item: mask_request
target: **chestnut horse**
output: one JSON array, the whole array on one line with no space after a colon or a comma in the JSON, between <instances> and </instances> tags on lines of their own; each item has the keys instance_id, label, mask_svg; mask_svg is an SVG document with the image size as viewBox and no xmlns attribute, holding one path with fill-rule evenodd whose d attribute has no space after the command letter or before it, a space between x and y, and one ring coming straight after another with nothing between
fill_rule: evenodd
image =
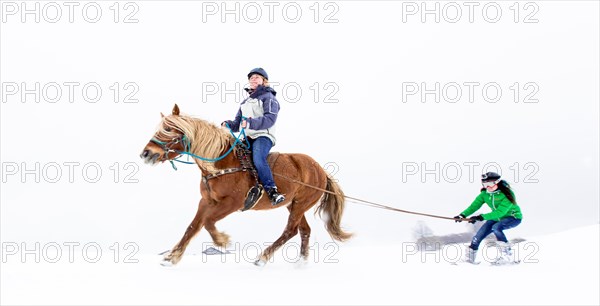
<instances>
[{"instance_id":1,"label":"chestnut horse","mask_svg":"<svg viewBox=\"0 0 600 306\"><path fill-rule=\"evenodd\" d=\"M175 104L171 115L166 116L162 115L162 120L153 138L145 147L140 156L147 163L154 164L174 159L184 151L208 159L216 159L224 155L226 156L215 163L194 158L195 162L201 171L203 179L200 185L201 197L196 214L180 241L163 258L162 265L173 265L178 263L192 238L204 227L209 233L216 246L225 247L229 242L229 236L217 230L215 223L232 213L242 209L247 192L255 183L254 177L247 171L221 171L226 170L240 169L241 164L234 152L227 154L236 140L230 132L206 121L180 114L179 107ZM260 255L254 264L265 265L276 250L299 232L301 236L301 255L304 260L308 260L310 229L304 214L320 200L316 213L326 213L326 228L331 237L339 241L343 241L350 238L351 234L343 231L340 225L343 211L345 198L339 186L313 158L303 154L280 154L272 168L278 190L286 195L286 201L274 207L265 194L252 210L266 210L285 207L289 210L288 222L281 236ZM316 187L311 189L308 185Z\"/></svg>"}]
</instances>

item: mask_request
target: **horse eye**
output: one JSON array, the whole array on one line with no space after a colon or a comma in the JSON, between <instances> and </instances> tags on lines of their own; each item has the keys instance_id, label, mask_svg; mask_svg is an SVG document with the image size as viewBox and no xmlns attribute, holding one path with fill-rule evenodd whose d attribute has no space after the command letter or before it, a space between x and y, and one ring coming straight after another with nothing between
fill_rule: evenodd
<instances>
[{"instance_id":1,"label":"horse eye","mask_svg":"<svg viewBox=\"0 0 600 306\"><path fill-rule=\"evenodd\" d=\"M171 127L168 127L168 126L164 128L166 130L164 131L171 132L172 128L171 130Z\"/></svg>"}]
</instances>

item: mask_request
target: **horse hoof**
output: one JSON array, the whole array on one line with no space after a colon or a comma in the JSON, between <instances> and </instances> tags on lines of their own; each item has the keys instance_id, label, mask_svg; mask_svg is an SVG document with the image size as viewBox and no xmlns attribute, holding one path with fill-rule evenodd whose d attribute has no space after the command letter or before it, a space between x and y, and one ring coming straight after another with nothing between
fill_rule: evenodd
<instances>
[{"instance_id":1,"label":"horse hoof","mask_svg":"<svg viewBox=\"0 0 600 306\"><path fill-rule=\"evenodd\" d=\"M307 259L302 259L298 260L295 264L295 267L301 269L308 266L308 262L309 263Z\"/></svg>"},{"instance_id":2,"label":"horse hoof","mask_svg":"<svg viewBox=\"0 0 600 306\"><path fill-rule=\"evenodd\" d=\"M164 260L160 262L161 266L167 267L171 267L175 265L170 261L168 260Z\"/></svg>"},{"instance_id":3,"label":"horse hoof","mask_svg":"<svg viewBox=\"0 0 600 306\"><path fill-rule=\"evenodd\" d=\"M266 265L266 261L264 261L260 259L259 259L255 261L254 264L255 265L259 267L262 267Z\"/></svg>"}]
</instances>

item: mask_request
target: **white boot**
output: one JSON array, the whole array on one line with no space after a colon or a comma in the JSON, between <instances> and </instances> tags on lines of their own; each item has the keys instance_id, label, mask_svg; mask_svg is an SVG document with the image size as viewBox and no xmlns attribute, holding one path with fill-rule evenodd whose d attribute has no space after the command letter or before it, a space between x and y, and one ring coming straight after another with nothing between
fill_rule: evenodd
<instances>
[{"instance_id":1,"label":"white boot","mask_svg":"<svg viewBox=\"0 0 600 306\"><path fill-rule=\"evenodd\" d=\"M499 254L496 260L493 264L497 264L500 265L504 264L515 263L515 260L511 244L507 242L498 241L497 244L498 252Z\"/></svg>"},{"instance_id":2,"label":"white boot","mask_svg":"<svg viewBox=\"0 0 600 306\"><path fill-rule=\"evenodd\" d=\"M477 250L474 250L469 247L467 247L466 250L465 262L473 264L476 264L475 258L476 259Z\"/></svg>"}]
</instances>

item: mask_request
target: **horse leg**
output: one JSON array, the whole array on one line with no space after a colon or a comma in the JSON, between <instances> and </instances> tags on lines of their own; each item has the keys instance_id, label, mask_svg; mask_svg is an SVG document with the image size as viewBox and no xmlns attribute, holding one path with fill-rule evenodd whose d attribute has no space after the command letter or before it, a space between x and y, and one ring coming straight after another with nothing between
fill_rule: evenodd
<instances>
[{"instance_id":1,"label":"horse leg","mask_svg":"<svg viewBox=\"0 0 600 306\"><path fill-rule=\"evenodd\" d=\"M183 236L179 242L173 248L170 252L166 253L161 264L165 266L175 265L180 261L183 254L189 243L194 236L199 232L203 225L203 221L207 206L207 202L203 198L199 204L197 212L194 218L190 224L187 228Z\"/></svg>"},{"instance_id":2,"label":"horse leg","mask_svg":"<svg viewBox=\"0 0 600 306\"><path fill-rule=\"evenodd\" d=\"M300 234L301 238L301 254L302 258L306 261L308 260L309 250L309 241L311 230L311 229L304 215L302 215L302 218L300 222L299 229Z\"/></svg>"},{"instance_id":3,"label":"horse leg","mask_svg":"<svg viewBox=\"0 0 600 306\"><path fill-rule=\"evenodd\" d=\"M299 224L303 215L290 214L286 227L282 235L271 245L263 252L257 261L255 261L255 265L260 266L264 266L272 256L274 252L284 244L298 233Z\"/></svg>"},{"instance_id":4,"label":"horse leg","mask_svg":"<svg viewBox=\"0 0 600 306\"><path fill-rule=\"evenodd\" d=\"M226 247L229 243L230 239L229 235L228 235L223 232L219 232L216 228L215 223L232 213L240 209L239 204L241 200L234 198L227 198L222 200L217 204L220 208L212 214L206 218L205 227L211 236L215 245L219 247Z\"/></svg>"},{"instance_id":5,"label":"horse leg","mask_svg":"<svg viewBox=\"0 0 600 306\"><path fill-rule=\"evenodd\" d=\"M225 247L229 244L230 240L230 236L224 232L220 232L217 230L215 225L216 221L207 221L205 225L206 230L208 231L212 239L214 244L219 247Z\"/></svg>"}]
</instances>

